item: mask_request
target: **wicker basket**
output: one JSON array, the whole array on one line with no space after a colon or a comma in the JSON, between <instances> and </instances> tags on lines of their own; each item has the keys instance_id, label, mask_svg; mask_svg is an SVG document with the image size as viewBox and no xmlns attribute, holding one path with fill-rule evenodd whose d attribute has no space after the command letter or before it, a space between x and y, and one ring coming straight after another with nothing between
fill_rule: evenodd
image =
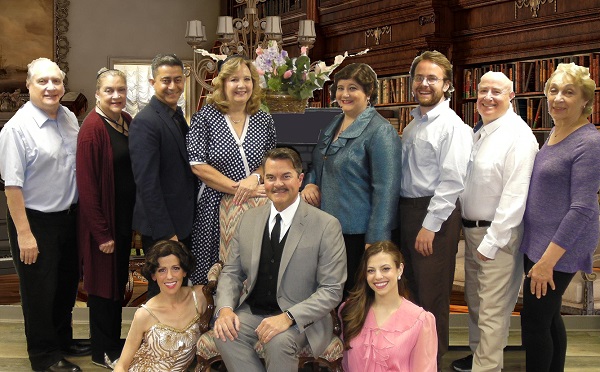
<instances>
[{"instance_id":1,"label":"wicker basket","mask_svg":"<svg viewBox=\"0 0 600 372\"><path fill-rule=\"evenodd\" d=\"M276 94L267 92L265 96L266 103L271 113L304 113L307 105L308 99L300 100L292 97L292 96L284 94Z\"/></svg>"}]
</instances>

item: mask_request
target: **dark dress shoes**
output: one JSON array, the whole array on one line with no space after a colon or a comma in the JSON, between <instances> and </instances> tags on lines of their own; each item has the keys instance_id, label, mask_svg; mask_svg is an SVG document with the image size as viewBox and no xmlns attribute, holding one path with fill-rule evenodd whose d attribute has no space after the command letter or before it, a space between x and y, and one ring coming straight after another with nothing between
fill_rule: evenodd
<instances>
[{"instance_id":1,"label":"dark dress shoes","mask_svg":"<svg viewBox=\"0 0 600 372\"><path fill-rule=\"evenodd\" d=\"M91 344L89 344L89 342L82 341L84 342L75 342L67 348L61 349L61 351L64 355L69 356L76 356L74 357L91 355L92 351Z\"/></svg>"},{"instance_id":2,"label":"dark dress shoes","mask_svg":"<svg viewBox=\"0 0 600 372\"><path fill-rule=\"evenodd\" d=\"M80 367L70 362L65 359L62 359L57 362L49 367L40 372L80 372L82 371Z\"/></svg>"}]
</instances>

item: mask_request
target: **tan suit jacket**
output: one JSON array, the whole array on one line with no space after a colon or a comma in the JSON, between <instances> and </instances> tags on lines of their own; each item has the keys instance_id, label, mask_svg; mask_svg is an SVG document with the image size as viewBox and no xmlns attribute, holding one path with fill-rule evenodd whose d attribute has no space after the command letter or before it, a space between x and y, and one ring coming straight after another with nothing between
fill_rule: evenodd
<instances>
[{"instance_id":1,"label":"tan suit jacket","mask_svg":"<svg viewBox=\"0 0 600 372\"><path fill-rule=\"evenodd\" d=\"M332 337L332 320L327 314L341 302L346 275L346 258L345 247L340 224L336 218L301 201L290 226L283 251L278 275L277 300L282 311L288 310L293 314L300 332L305 332L313 353L318 355L324 351ZM243 214L231 244L227 261L220 276L216 296L216 309L228 306L235 309L244 303L256 282L259 265L263 234L270 213L271 203L251 209ZM243 287L246 280L247 286Z\"/></svg>"}]
</instances>

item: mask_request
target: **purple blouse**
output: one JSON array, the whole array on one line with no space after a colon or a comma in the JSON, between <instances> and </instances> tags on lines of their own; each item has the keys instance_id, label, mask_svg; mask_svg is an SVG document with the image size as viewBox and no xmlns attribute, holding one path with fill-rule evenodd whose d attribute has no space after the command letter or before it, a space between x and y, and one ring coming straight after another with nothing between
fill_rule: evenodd
<instances>
[{"instance_id":1,"label":"purple blouse","mask_svg":"<svg viewBox=\"0 0 600 372\"><path fill-rule=\"evenodd\" d=\"M599 216L598 191L600 187L600 134L593 124L587 124L576 130L559 143L552 145L545 144L538 153L535 160L524 217L524 234L520 249L533 262L538 262L551 241L566 250L553 270L569 273L573 273L580 270L591 273L592 269L592 256L597 246L599 235Z\"/></svg>"}]
</instances>

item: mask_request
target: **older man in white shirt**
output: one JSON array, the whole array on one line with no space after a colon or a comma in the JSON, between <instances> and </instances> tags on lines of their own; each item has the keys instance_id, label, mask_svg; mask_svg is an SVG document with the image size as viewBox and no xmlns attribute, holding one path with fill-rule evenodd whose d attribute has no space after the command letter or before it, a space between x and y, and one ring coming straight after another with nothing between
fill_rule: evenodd
<instances>
[{"instance_id":1,"label":"older man in white shirt","mask_svg":"<svg viewBox=\"0 0 600 372\"><path fill-rule=\"evenodd\" d=\"M26 83L31 99L11 118L0 132L0 175L4 181L8 208L7 224L12 256L18 276L28 353L32 369L36 371L67 372L82 371L78 366L64 359L65 355L87 355L92 352L89 346L73 342L72 311L75 301L79 279L79 271L76 238L76 214L78 198L75 169L76 147L79 128L76 116L59 102L65 91L64 84L65 73L52 61L46 58L39 58L29 63Z\"/></svg>"},{"instance_id":2,"label":"older man in white shirt","mask_svg":"<svg viewBox=\"0 0 600 372\"><path fill-rule=\"evenodd\" d=\"M523 275L523 258L519 251L522 234L522 222L534 160L539 146L530 128L512 109L511 102L514 97L513 84L503 73L490 71L482 76L478 88L477 109L481 116L483 126L473 134L474 142L467 173L464 191L460 197L462 207L463 229L466 243L465 256L465 296L469 311L469 344L474 355L453 362L452 367L458 371L500 371L503 367L503 350L507 342L510 317L517 298Z\"/></svg>"}]
</instances>

